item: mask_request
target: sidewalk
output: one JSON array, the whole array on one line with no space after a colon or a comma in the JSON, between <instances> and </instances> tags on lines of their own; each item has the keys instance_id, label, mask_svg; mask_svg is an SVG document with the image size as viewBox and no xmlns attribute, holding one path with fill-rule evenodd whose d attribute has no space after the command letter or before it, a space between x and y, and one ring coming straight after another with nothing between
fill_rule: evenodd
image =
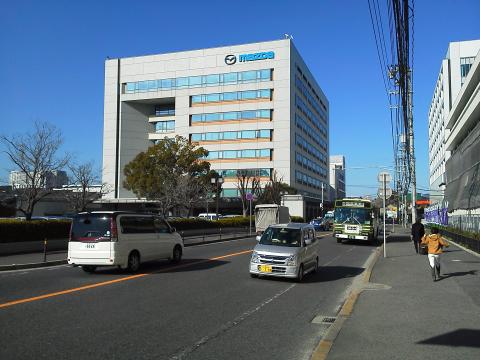
<instances>
[{"instance_id":1,"label":"sidewalk","mask_svg":"<svg viewBox=\"0 0 480 360\"><path fill-rule=\"evenodd\" d=\"M396 227L396 233L390 235L387 241L387 258L383 258L383 247L369 282L387 286L370 286L370 290L365 289L359 296L352 313L343 325L328 354L328 359L422 359L480 359L480 257L470 254L451 243L441 257L443 280L432 282L427 256L416 254L406 229Z\"/></svg>"},{"instance_id":2,"label":"sidewalk","mask_svg":"<svg viewBox=\"0 0 480 360\"><path fill-rule=\"evenodd\" d=\"M44 262L44 256L43 252L30 253L0 256L0 271L23 269L43 267L66 264L67 262L67 250L63 251L57 251L47 252L46 262ZM223 241L245 238L249 237L249 233L240 231L236 232L219 234L209 234L185 237L184 240L184 246L186 247Z\"/></svg>"}]
</instances>

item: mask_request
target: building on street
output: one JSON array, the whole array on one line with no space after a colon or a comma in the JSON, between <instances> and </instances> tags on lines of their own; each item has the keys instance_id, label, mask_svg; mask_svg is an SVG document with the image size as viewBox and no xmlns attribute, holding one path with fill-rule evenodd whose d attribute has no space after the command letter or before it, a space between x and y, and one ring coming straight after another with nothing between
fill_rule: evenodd
<instances>
[{"instance_id":1,"label":"building on street","mask_svg":"<svg viewBox=\"0 0 480 360\"><path fill-rule=\"evenodd\" d=\"M341 155L332 155L329 159L330 185L333 190L333 196L332 200L346 198L346 184L345 161L345 156Z\"/></svg>"},{"instance_id":2,"label":"building on street","mask_svg":"<svg viewBox=\"0 0 480 360\"><path fill-rule=\"evenodd\" d=\"M446 59L443 60L429 114L429 143L431 206L425 210L426 217L441 219L445 223L459 227L465 230L480 230L480 95L479 91L480 77L480 40L449 43Z\"/></svg>"},{"instance_id":3,"label":"building on street","mask_svg":"<svg viewBox=\"0 0 480 360\"><path fill-rule=\"evenodd\" d=\"M44 174L39 174L36 178L40 187L51 189L52 188L60 188L68 183L68 177L66 172L62 170L56 170L54 171L49 171ZM9 183L11 187L16 189L20 188L26 188L28 185L27 176L25 172L19 171L11 171L9 177Z\"/></svg>"},{"instance_id":4,"label":"building on street","mask_svg":"<svg viewBox=\"0 0 480 360\"><path fill-rule=\"evenodd\" d=\"M236 175L238 170L252 171L266 183L275 169L284 182L296 188L301 195L321 198L322 184L328 184L329 134L329 102L290 38L282 40L144 56L105 60L105 93L103 159L103 181L115 189L108 197L115 199L133 199L135 195L123 188L123 168L138 154L165 137L183 136L209 150L208 160L224 180L222 197L237 198Z\"/></svg>"}]
</instances>

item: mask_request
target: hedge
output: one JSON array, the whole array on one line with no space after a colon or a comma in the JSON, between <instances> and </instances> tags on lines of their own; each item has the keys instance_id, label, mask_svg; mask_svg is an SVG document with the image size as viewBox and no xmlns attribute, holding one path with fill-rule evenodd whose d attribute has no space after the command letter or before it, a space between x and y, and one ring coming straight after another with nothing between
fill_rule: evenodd
<instances>
[{"instance_id":1,"label":"hedge","mask_svg":"<svg viewBox=\"0 0 480 360\"><path fill-rule=\"evenodd\" d=\"M170 225L174 227L178 230L206 229L216 228L237 227L243 227L249 225L249 217L236 217L234 218L228 218L222 219L215 221L211 221L202 219L192 218L179 219L169 220ZM252 225L254 225L254 217L252 217Z\"/></svg>"},{"instance_id":2,"label":"hedge","mask_svg":"<svg viewBox=\"0 0 480 360\"><path fill-rule=\"evenodd\" d=\"M291 222L300 223L304 223L305 221L303 217L299 216L291 216Z\"/></svg>"},{"instance_id":3,"label":"hedge","mask_svg":"<svg viewBox=\"0 0 480 360\"><path fill-rule=\"evenodd\" d=\"M435 224L427 224L427 228L437 228L440 230L444 230L454 234L456 234L473 239L478 240L480 240L480 233L466 231L453 227L446 226Z\"/></svg>"},{"instance_id":4,"label":"hedge","mask_svg":"<svg viewBox=\"0 0 480 360\"><path fill-rule=\"evenodd\" d=\"M36 221L38 220L29 221L14 219L0 219L0 243L30 241L43 241L45 238L50 239L60 239L69 237L70 225L71 221L67 220L48 220Z\"/></svg>"}]
</instances>

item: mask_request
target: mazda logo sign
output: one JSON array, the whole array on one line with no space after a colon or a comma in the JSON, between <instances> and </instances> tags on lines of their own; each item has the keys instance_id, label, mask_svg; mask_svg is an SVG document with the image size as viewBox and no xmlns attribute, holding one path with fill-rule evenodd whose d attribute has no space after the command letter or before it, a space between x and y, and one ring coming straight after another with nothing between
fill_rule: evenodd
<instances>
[{"instance_id":1,"label":"mazda logo sign","mask_svg":"<svg viewBox=\"0 0 480 360\"><path fill-rule=\"evenodd\" d=\"M225 58L225 63L228 65L232 65L236 63L237 59L235 55L227 55Z\"/></svg>"}]
</instances>

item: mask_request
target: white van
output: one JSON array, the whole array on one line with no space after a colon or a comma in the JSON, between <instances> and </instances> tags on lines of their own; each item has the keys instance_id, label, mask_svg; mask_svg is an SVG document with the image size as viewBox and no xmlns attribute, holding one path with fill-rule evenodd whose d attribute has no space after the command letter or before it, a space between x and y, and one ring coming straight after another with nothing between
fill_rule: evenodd
<instances>
[{"instance_id":1,"label":"white van","mask_svg":"<svg viewBox=\"0 0 480 360\"><path fill-rule=\"evenodd\" d=\"M73 218L68 247L68 263L75 266L81 266L85 272L94 272L98 266L116 266L127 269L132 272L138 271L141 262L162 259L169 259L174 262L180 262L183 251L183 241L180 235L163 219L155 215L109 211L80 213Z\"/></svg>"},{"instance_id":2,"label":"white van","mask_svg":"<svg viewBox=\"0 0 480 360\"><path fill-rule=\"evenodd\" d=\"M206 220L211 220L209 221L217 220L221 218L222 218L222 216L221 214L211 213L200 213L198 216L198 218Z\"/></svg>"}]
</instances>

